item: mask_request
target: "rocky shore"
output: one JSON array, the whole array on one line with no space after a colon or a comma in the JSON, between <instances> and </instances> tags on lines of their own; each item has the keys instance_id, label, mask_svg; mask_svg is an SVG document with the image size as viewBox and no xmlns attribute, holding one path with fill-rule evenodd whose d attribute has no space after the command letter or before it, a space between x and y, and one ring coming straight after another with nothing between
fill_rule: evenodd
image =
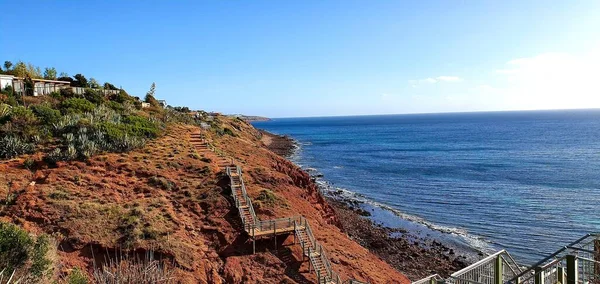
<instances>
[{"instance_id":1,"label":"rocky shore","mask_svg":"<svg viewBox=\"0 0 600 284\"><path fill-rule=\"evenodd\" d=\"M385 227L378 224L368 218L369 213L365 211L354 201L335 196L326 196L327 200L334 208L344 232L357 242L375 254L412 280L417 280L436 273L446 277L451 273L469 265L465 256L459 255L452 249L436 240L423 238L402 229ZM261 130L263 141L270 150L282 156L287 157L292 154L296 147L294 140L289 137L276 135Z\"/></svg>"}]
</instances>

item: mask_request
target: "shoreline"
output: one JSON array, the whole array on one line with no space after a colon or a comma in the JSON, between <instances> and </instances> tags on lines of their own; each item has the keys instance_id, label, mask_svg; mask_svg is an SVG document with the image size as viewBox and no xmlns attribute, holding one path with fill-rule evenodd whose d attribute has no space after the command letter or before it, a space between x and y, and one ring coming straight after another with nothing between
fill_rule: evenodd
<instances>
[{"instance_id":1,"label":"shoreline","mask_svg":"<svg viewBox=\"0 0 600 284\"><path fill-rule=\"evenodd\" d=\"M446 244L441 240L425 236L421 236L417 233L403 228L396 228L378 224L371 216L370 212L361 207L360 202L332 194L323 194L326 200L334 209L342 225L342 230L352 239L378 256L410 279L414 281L436 273L444 277L469 265L473 261L472 257L459 253L458 250ZM263 130L259 130L263 136L262 141L268 149L287 159L293 154L297 148L296 141L290 137L273 134Z\"/></svg>"}]
</instances>

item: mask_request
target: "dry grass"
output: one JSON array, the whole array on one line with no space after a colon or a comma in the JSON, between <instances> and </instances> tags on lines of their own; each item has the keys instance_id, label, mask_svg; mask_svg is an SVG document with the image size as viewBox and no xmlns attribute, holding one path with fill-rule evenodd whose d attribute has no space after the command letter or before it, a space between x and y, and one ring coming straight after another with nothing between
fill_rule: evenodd
<instances>
[{"instance_id":1,"label":"dry grass","mask_svg":"<svg viewBox=\"0 0 600 284\"><path fill-rule=\"evenodd\" d=\"M99 284L111 284L132 283L147 284L170 283L175 283L174 272L172 265L160 260L155 260L152 252L147 252L143 260L136 257L132 257L127 254L119 256L115 256L114 259L109 259L106 264L101 267L95 267L93 274L93 280Z\"/></svg>"}]
</instances>

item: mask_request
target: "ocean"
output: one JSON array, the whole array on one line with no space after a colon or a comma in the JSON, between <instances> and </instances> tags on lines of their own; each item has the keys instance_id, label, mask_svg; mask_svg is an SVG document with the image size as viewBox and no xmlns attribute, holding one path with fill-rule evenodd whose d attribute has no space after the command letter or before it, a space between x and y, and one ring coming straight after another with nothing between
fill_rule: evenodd
<instances>
[{"instance_id":1,"label":"ocean","mask_svg":"<svg viewBox=\"0 0 600 284\"><path fill-rule=\"evenodd\" d=\"M345 196L364 202L362 206L373 214L373 219L387 226L405 227L434 238L443 238L458 245L487 253L506 248L521 264L531 264L585 234L600 231L600 110L574 110L570 111L537 111L469 113L295 118L285 118L253 123L255 127L294 138L299 146L292 160L318 177L318 181L325 190L341 192Z\"/></svg>"}]
</instances>

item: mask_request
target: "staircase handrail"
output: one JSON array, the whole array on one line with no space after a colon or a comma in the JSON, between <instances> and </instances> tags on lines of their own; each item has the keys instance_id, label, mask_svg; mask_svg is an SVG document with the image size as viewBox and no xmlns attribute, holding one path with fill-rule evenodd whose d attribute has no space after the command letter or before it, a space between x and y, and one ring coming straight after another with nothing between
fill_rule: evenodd
<instances>
[{"instance_id":1,"label":"staircase handrail","mask_svg":"<svg viewBox=\"0 0 600 284\"><path fill-rule=\"evenodd\" d=\"M591 237L600 238L600 233L589 233L576 240L567 245L562 247L553 253L551 254L527 268L523 270L518 274L514 277L504 282L516 283L519 278L527 274L528 273L533 274L537 273L535 271L537 267L542 267L549 261L553 262L557 259L563 259L560 255L569 251L570 250L577 250L577 245L582 243L587 239ZM531 277L526 278L531 280ZM589 244L588 242L583 245Z\"/></svg>"},{"instance_id":2,"label":"staircase handrail","mask_svg":"<svg viewBox=\"0 0 600 284\"><path fill-rule=\"evenodd\" d=\"M316 242L317 242L313 234L307 219L303 217L305 222L305 227L306 233L309 239L311 245L314 249L316 246Z\"/></svg>"},{"instance_id":3,"label":"staircase handrail","mask_svg":"<svg viewBox=\"0 0 600 284\"><path fill-rule=\"evenodd\" d=\"M413 282L410 283L413 284L428 284L432 282L433 281L437 283L439 281L444 279L438 274L434 274ZM350 283L352 283L351 281Z\"/></svg>"}]
</instances>

